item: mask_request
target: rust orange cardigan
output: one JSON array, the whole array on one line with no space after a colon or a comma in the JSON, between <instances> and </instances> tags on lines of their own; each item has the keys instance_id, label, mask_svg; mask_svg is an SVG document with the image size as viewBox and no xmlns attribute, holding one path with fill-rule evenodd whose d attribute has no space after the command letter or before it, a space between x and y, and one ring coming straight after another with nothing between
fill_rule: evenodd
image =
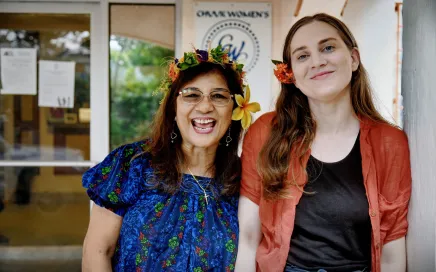
<instances>
[{"instance_id":1,"label":"rust orange cardigan","mask_svg":"<svg viewBox=\"0 0 436 272\"><path fill-rule=\"evenodd\" d=\"M406 235L408 226L407 218L408 204L411 193L411 174L408 143L407 138L404 132L386 124L381 124L365 119L361 119L360 138L363 178L369 205L369 212L372 228L371 252L372 258L371 272L380 272L382 246L389 242L400 238ZM274 201L267 201L262 195L263 187L261 179L256 168L256 161L263 145L269 136L272 120L275 114L271 112L263 115L251 126L244 139L242 157L242 176L241 195L245 196L258 205L261 224L262 238L256 253L257 271L268 272L282 272L286 264L294 225L295 209L302 195L301 191L293 185L289 187L291 197ZM305 175L299 175L296 180L300 184L306 183ZM308 151L303 162L305 166L310 155ZM289 167L288 180L291 176L291 167ZM297 172L299 166L295 164L294 168Z\"/></svg>"}]
</instances>

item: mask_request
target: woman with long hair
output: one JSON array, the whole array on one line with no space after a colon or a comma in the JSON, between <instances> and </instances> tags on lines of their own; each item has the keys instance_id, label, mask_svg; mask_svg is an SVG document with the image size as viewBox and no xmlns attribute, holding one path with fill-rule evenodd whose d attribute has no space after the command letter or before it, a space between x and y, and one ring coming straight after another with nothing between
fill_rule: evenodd
<instances>
[{"instance_id":1,"label":"woman with long hair","mask_svg":"<svg viewBox=\"0 0 436 272\"><path fill-rule=\"evenodd\" d=\"M237 203L239 192L241 166L237 151L242 131L251 124L251 113L260 110L259 103L249 103L249 88L244 82L243 65L229 60L228 54L219 46L208 51L200 50L185 53L183 57L170 61L167 73L160 88L165 96L155 117L150 139L122 146L111 152L102 162L86 172L83 177L83 184L95 204L92 209L90 221L83 248L82 271L233 271L236 259L238 234Z\"/></svg>"},{"instance_id":2,"label":"woman with long hair","mask_svg":"<svg viewBox=\"0 0 436 272\"><path fill-rule=\"evenodd\" d=\"M325 14L318 14L300 19L292 26L285 40L282 62L273 61L276 65L275 75L281 82L281 92L274 112L264 114L252 125L244 139L242 158L242 175L239 213L240 235L236 271L302 271L369 271L378 272L405 271L406 265L405 237L407 230L407 214L411 188L411 176L408 143L405 133L385 120L375 108L368 78L361 61L356 41L347 26L336 18Z\"/></svg>"}]
</instances>

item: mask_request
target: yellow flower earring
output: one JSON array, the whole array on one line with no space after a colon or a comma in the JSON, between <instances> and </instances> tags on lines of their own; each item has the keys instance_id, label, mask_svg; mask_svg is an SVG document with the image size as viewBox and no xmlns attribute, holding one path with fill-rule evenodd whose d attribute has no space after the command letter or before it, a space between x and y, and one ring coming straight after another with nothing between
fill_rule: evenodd
<instances>
[{"instance_id":1,"label":"yellow flower earring","mask_svg":"<svg viewBox=\"0 0 436 272\"><path fill-rule=\"evenodd\" d=\"M256 102L250 103L249 104L250 98L250 87L247 85L245 88L245 99L242 95L236 94L235 99L238 105L233 111L232 118L232 120L236 121L241 120L242 125L243 129L246 129L251 125L252 119L251 113L255 113L259 111L260 111L260 104Z\"/></svg>"}]
</instances>

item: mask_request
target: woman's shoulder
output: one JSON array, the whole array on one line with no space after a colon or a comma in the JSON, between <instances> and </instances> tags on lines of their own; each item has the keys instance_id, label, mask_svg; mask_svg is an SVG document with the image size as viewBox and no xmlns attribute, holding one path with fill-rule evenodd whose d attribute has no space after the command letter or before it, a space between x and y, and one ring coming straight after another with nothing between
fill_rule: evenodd
<instances>
[{"instance_id":1,"label":"woman's shoulder","mask_svg":"<svg viewBox=\"0 0 436 272\"><path fill-rule=\"evenodd\" d=\"M84 173L82 180L83 187L87 189L88 196L97 204L112 210L119 215L123 215L126 210L119 207L125 207L134 203L138 197L145 183L145 168L150 167L150 153L148 152L149 140L142 141L126 144L116 148L112 151L99 163Z\"/></svg>"},{"instance_id":2,"label":"woman's shoulder","mask_svg":"<svg viewBox=\"0 0 436 272\"><path fill-rule=\"evenodd\" d=\"M120 146L116 148L109 153L108 157L113 157L119 160L125 160L129 161L139 156L145 155L143 156L147 157L150 156L149 145L150 147L151 140L148 139L126 144Z\"/></svg>"},{"instance_id":3,"label":"woman's shoulder","mask_svg":"<svg viewBox=\"0 0 436 272\"><path fill-rule=\"evenodd\" d=\"M266 135L270 133L271 127L273 120L276 115L276 112L267 112L258 117L249 128L247 134L260 136L262 139Z\"/></svg>"},{"instance_id":4,"label":"woman's shoulder","mask_svg":"<svg viewBox=\"0 0 436 272\"><path fill-rule=\"evenodd\" d=\"M370 130L369 132L373 139L377 139L381 141L381 144L390 146L403 147L408 147L408 141L406 133L399 127L393 124L385 122L379 122L369 121L370 126Z\"/></svg>"},{"instance_id":5,"label":"woman's shoulder","mask_svg":"<svg viewBox=\"0 0 436 272\"><path fill-rule=\"evenodd\" d=\"M252 126L255 127L270 127L272 122L276 115L276 112L274 111L270 112L267 112L258 117Z\"/></svg>"},{"instance_id":6,"label":"woman's shoulder","mask_svg":"<svg viewBox=\"0 0 436 272\"><path fill-rule=\"evenodd\" d=\"M364 140L368 143L376 162L376 167L378 168L380 180L385 180L389 184L395 184L399 186L399 180L410 179L410 153L408 139L406 133L398 127L395 126L388 123L372 122L369 132L369 136L367 140ZM391 194L395 194L396 190L391 189L383 193L386 196ZM410 186L410 182L405 182L405 187ZM383 185L388 188L389 186Z\"/></svg>"},{"instance_id":7,"label":"woman's shoulder","mask_svg":"<svg viewBox=\"0 0 436 272\"><path fill-rule=\"evenodd\" d=\"M143 172L144 169L150 167L151 161L151 154L149 150L150 140L144 140L121 145L113 150L99 163L84 174L84 179L92 174L94 178L97 176L105 177L110 176L119 177L136 175L135 173Z\"/></svg>"}]
</instances>

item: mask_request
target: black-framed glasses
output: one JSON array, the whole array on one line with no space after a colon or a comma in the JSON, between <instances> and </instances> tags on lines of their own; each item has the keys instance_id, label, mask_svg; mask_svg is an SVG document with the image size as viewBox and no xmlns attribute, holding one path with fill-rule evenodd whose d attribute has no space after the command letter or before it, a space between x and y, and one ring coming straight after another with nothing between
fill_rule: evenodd
<instances>
[{"instance_id":1,"label":"black-framed glasses","mask_svg":"<svg viewBox=\"0 0 436 272\"><path fill-rule=\"evenodd\" d=\"M207 95L206 96L203 92L196 88L186 88L179 92L179 94L182 98L182 99L185 103L192 104L194 105L199 103L203 100L205 96L208 97L211 102L214 106L225 106L229 104L233 97L233 96L228 90L224 89L217 89L211 92Z\"/></svg>"}]
</instances>

